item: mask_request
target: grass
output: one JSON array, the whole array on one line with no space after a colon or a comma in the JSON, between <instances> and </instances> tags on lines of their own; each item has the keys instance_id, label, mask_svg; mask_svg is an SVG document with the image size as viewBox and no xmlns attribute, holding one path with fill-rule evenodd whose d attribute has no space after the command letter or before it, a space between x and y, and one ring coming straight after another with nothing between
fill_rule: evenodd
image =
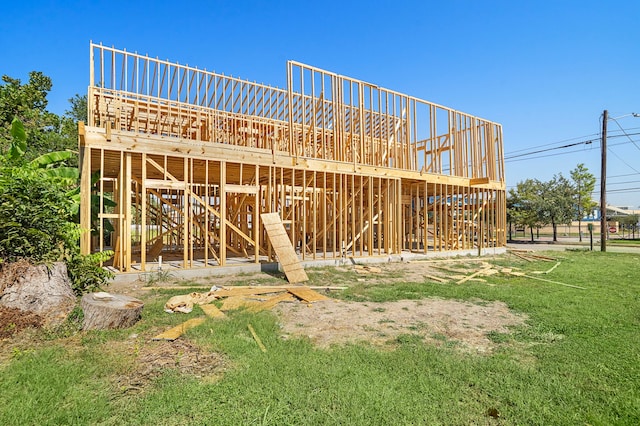
<instances>
[{"instance_id":1,"label":"grass","mask_svg":"<svg viewBox=\"0 0 640 426\"><path fill-rule=\"evenodd\" d=\"M625 238L617 238L608 240L607 244L619 245L634 246L640 246L640 239L636 238L636 239L629 238L627 237Z\"/></svg>"},{"instance_id":2,"label":"grass","mask_svg":"<svg viewBox=\"0 0 640 426\"><path fill-rule=\"evenodd\" d=\"M346 300L387 301L436 297L482 302L504 300L511 309L529 315L528 325L517 328L512 334L492 333L489 337L500 346L491 356L461 352L455 345L427 345L415 334L398 336L394 350L385 350L364 344L320 350L304 339L282 339L277 319L269 312L254 314L238 312L223 321L208 320L184 336L207 350L225 353L232 365L221 378L198 378L168 369L138 394L126 393L114 386L113 375L131 372L133 356L116 352L117 345L139 335L140 344L152 345L150 335L199 314L196 308L192 314L179 316L162 313L162 304L177 291L153 292L146 301L143 319L130 330L82 333L65 338L18 342L0 368L0 424L13 425L39 424L212 424L223 425L340 424L361 425L384 424L630 424L640 423L640 285L638 281L639 255L592 252L563 252L561 264L547 278L588 288L580 290L518 277L488 276L492 286L480 283L442 285L433 283L354 284L356 276L329 268L309 271L313 284L348 283L352 286L338 295ZM246 327L251 323L269 351L262 354ZM547 270L548 263L519 264L525 270ZM504 258L493 262L507 264Z\"/></svg>"}]
</instances>

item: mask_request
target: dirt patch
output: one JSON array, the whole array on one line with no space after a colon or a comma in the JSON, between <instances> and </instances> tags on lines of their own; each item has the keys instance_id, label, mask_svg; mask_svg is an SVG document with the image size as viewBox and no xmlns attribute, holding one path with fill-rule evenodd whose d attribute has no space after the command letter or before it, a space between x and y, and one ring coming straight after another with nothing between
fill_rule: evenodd
<instances>
[{"instance_id":1,"label":"dirt patch","mask_svg":"<svg viewBox=\"0 0 640 426\"><path fill-rule=\"evenodd\" d=\"M275 309L280 315L282 328L286 335L291 335L308 337L315 345L326 348L333 344L344 344L364 341L376 345L394 345L400 336L417 336L425 342L436 344L455 343L461 348L481 353L490 353L496 345L488 336L489 333L508 333L511 327L523 324L527 317L512 313L503 302L495 302L478 304L451 300L435 299L425 299L382 303L329 301L317 302L310 307L296 303L279 304Z\"/></svg>"},{"instance_id":2,"label":"dirt patch","mask_svg":"<svg viewBox=\"0 0 640 426\"><path fill-rule=\"evenodd\" d=\"M185 339L178 339L174 341L146 342L142 343L135 341L126 342L124 350L133 354L132 369L125 374L118 375L115 380L118 388L124 392L135 392L142 391L146 385L169 369L177 371L181 375L185 374L200 378L205 378L212 380L220 377L223 372L228 369L229 363L223 355L203 349Z\"/></svg>"},{"instance_id":3,"label":"dirt patch","mask_svg":"<svg viewBox=\"0 0 640 426\"><path fill-rule=\"evenodd\" d=\"M10 338L22 330L29 328L40 328L43 324L43 318L34 313L26 312L19 309L0 306L0 339Z\"/></svg>"}]
</instances>

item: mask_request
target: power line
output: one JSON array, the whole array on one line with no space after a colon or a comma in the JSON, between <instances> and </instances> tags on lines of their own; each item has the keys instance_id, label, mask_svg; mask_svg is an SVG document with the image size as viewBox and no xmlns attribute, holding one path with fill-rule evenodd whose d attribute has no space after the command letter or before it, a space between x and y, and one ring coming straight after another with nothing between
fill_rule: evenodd
<instances>
[{"instance_id":1,"label":"power line","mask_svg":"<svg viewBox=\"0 0 640 426\"><path fill-rule=\"evenodd\" d=\"M615 118L611 118L618 126L623 133L623 134L627 136L627 137L633 144L639 151L640 149L640 145L639 147L633 139L631 139L631 138L622 127Z\"/></svg>"},{"instance_id":2,"label":"power line","mask_svg":"<svg viewBox=\"0 0 640 426\"><path fill-rule=\"evenodd\" d=\"M624 188L611 190L607 190L607 193L625 193L630 192L634 193L636 192L640 192L640 187L634 187L632 188Z\"/></svg>"},{"instance_id":3,"label":"power line","mask_svg":"<svg viewBox=\"0 0 640 426\"><path fill-rule=\"evenodd\" d=\"M591 144L595 140L586 140L588 141L583 141L551 148L543 149L526 153L516 155L506 156L504 160L509 160L525 156L533 155L538 153L567 148L575 146Z\"/></svg>"},{"instance_id":4,"label":"power line","mask_svg":"<svg viewBox=\"0 0 640 426\"><path fill-rule=\"evenodd\" d=\"M529 153L521 154L514 156L505 156L505 162L514 162L519 161L530 160L539 158L543 158L555 155L560 155L572 153L577 152L581 152L584 150L573 150L568 152L551 154L539 156L528 158L521 158L541 152L545 152L562 148L567 148L565 146L561 147L556 147ZM568 147L575 146L592 144L591 143L598 140L594 139L589 141L583 141L579 143L569 144ZM631 143L629 142L620 142L622 143L609 144L609 147L624 145ZM623 137L623 135L615 135L613 136L609 136L609 138ZM633 135L639 135L640 133L633 133Z\"/></svg>"},{"instance_id":5,"label":"power line","mask_svg":"<svg viewBox=\"0 0 640 426\"><path fill-rule=\"evenodd\" d=\"M583 139L598 135L598 133L594 133L588 135L577 137L566 139L560 141L544 144L534 146L517 150L510 152L508 155L514 154L519 152L524 151L531 149L540 148L561 143L572 141L578 139Z\"/></svg>"},{"instance_id":6,"label":"power line","mask_svg":"<svg viewBox=\"0 0 640 426\"><path fill-rule=\"evenodd\" d=\"M505 159L505 162L512 162L525 161L554 156L564 155L569 154L581 152L585 152L584 151L579 149L577 150L568 151L566 152L554 153L532 157L525 158L511 159Z\"/></svg>"},{"instance_id":7,"label":"power line","mask_svg":"<svg viewBox=\"0 0 640 426\"><path fill-rule=\"evenodd\" d=\"M633 183L640 183L640 180L633 180L633 181L615 182L611 183L611 182L608 183L609 187L611 185L619 185Z\"/></svg>"},{"instance_id":8,"label":"power line","mask_svg":"<svg viewBox=\"0 0 640 426\"><path fill-rule=\"evenodd\" d=\"M609 149L607 150L610 152L623 163L631 169L640 174L640 171L637 170L614 152L613 150Z\"/></svg>"},{"instance_id":9,"label":"power line","mask_svg":"<svg viewBox=\"0 0 640 426\"><path fill-rule=\"evenodd\" d=\"M600 139L600 133L593 133L587 135L571 138L566 139L555 142L548 143L529 147L511 151L504 155L509 156L517 153L533 149L541 148L566 142L573 141L579 139L587 140L596 141ZM608 132L610 138L615 137L622 137L622 135L611 134L613 133L620 132L619 130L612 130ZM633 127L626 130L636 130L640 129L640 127ZM633 133L633 135L638 135L639 133Z\"/></svg>"},{"instance_id":10,"label":"power line","mask_svg":"<svg viewBox=\"0 0 640 426\"><path fill-rule=\"evenodd\" d=\"M627 173L629 174L615 175L611 176L607 176L607 179L622 177L633 176L635 176L639 173ZM596 176L596 180L598 180L601 178L597 177Z\"/></svg>"}]
</instances>

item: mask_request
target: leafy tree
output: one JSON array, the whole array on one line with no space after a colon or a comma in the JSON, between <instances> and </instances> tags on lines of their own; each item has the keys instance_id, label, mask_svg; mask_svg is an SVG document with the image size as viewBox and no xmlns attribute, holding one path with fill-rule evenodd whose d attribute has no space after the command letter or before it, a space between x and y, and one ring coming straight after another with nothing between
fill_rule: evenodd
<instances>
[{"instance_id":1,"label":"leafy tree","mask_svg":"<svg viewBox=\"0 0 640 426\"><path fill-rule=\"evenodd\" d=\"M508 214L515 223L529 227L532 241L534 240L533 233L533 228L538 228L545 225L551 225L553 229L553 241L557 241L557 226L561 224L568 224L572 222L574 211L574 189L570 182L560 174L554 176L551 180L544 182L534 179L528 179L518 183L515 190L511 190L509 195L511 208Z\"/></svg>"},{"instance_id":2,"label":"leafy tree","mask_svg":"<svg viewBox=\"0 0 640 426\"><path fill-rule=\"evenodd\" d=\"M71 141L75 144L73 149L76 149L78 137L78 122L81 121L87 122L88 117L87 100L87 95L79 95L77 94L68 100L70 104L70 109L66 111L62 119L62 126L61 133L65 135Z\"/></svg>"},{"instance_id":3,"label":"leafy tree","mask_svg":"<svg viewBox=\"0 0 640 426\"><path fill-rule=\"evenodd\" d=\"M550 181L543 183L542 188L542 198L543 202L541 206L543 215L546 219L545 223L551 223L553 230L553 241L557 242L557 226L563 224L571 224L574 217L574 207L575 191L570 181L560 174L553 177Z\"/></svg>"},{"instance_id":4,"label":"leafy tree","mask_svg":"<svg viewBox=\"0 0 640 426\"><path fill-rule=\"evenodd\" d=\"M611 220L619 223L619 227L622 231L622 236L624 239L624 230L627 230L632 236L635 240L635 235L640 218L640 216L636 214L630 215L617 215L612 217Z\"/></svg>"},{"instance_id":5,"label":"leafy tree","mask_svg":"<svg viewBox=\"0 0 640 426\"><path fill-rule=\"evenodd\" d=\"M582 219L598 204L592 200L591 195L595 187L596 177L590 173L583 163L579 163L570 173L575 189L575 217L578 221L579 238L582 242L582 234L581 225Z\"/></svg>"},{"instance_id":6,"label":"leafy tree","mask_svg":"<svg viewBox=\"0 0 640 426\"><path fill-rule=\"evenodd\" d=\"M528 179L518 183L516 189L510 191L508 199L508 215L515 224L530 227L531 241L534 241L533 229L542 226L541 206L540 193L541 182L534 179Z\"/></svg>"},{"instance_id":7,"label":"leafy tree","mask_svg":"<svg viewBox=\"0 0 640 426\"><path fill-rule=\"evenodd\" d=\"M61 117L46 110L48 102L47 96L52 87L51 79L38 71L31 71L29 75L29 82L24 84L18 79L4 75L0 87L0 151L5 151L11 138L11 124L16 117L23 124L26 130L26 142L30 148L25 154L25 159L29 160L48 152L77 149L77 143L76 114L80 114L82 108L81 97L77 95L71 99L72 109L65 116ZM71 164L77 164L77 159L70 157Z\"/></svg>"}]
</instances>

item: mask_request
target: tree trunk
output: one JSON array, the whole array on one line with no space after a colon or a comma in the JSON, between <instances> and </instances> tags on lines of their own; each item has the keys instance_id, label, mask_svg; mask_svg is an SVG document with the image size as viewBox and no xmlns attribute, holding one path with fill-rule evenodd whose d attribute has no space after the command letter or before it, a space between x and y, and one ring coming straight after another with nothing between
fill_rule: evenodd
<instances>
[{"instance_id":1,"label":"tree trunk","mask_svg":"<svg viewBox=\"0 0 640 426\"><path fill-rule=\"evenodd\" d=\"M582 236L581 225L581 221L579 218L578 222L579 236L579 241L582 242Z\"/></svg>"},{"instance_id":2,"label":"tree trunk","mask_svg":"<svg viewBox=\"0 0 640 426\"><path fill-rule=\"evenodd\" d=\"M531 241L532 242L534 242L533 227L530 227Z\"/></svg>"},{"instance_id":3,"label":"tree trunk","mask_svg":"<svg viewBox=\"0 0 640 426\"><path fill-rule=\"evenodd\" d=\"M552 222L553 236L553 242L557 242L557 224Z\"/></svg>"},{"instance_id":4,"label":"tree trunk","mask_svg":"<svg viewBox=\"0 0 640 426\"><path fill-rule=\"evenodd\" d=\"M80 303L84 313L84 318L83 329L87 330L98 329L107 329L126 328L135 324L140 318L141 312L144 306L143 302L139 300L125 295L104 293L91 293L83 296Z\"/></svg>"}]
</instances>

